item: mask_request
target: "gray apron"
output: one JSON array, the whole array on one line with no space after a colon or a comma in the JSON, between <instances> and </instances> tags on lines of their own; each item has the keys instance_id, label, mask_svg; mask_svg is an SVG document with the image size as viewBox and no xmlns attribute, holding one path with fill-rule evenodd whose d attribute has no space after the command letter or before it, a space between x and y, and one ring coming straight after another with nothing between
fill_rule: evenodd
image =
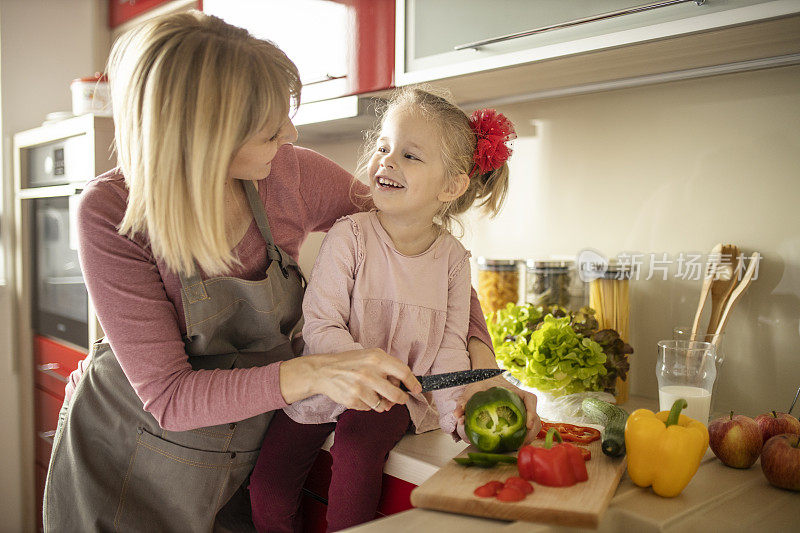
<instances>
[{"instance_id":1,"label":"gray apron","mask_svg":"<svg viewBox=\"0 0 800 533\"><path fill-rule=\"evenodd\" d=\"M237 422L179 432L162 430L153 416L145 410L107 342L103 340L94 343L86 369L71 399L62 408L47 477L44 500L44 531L71 532L109 531L188 532L253 530L244 484L255 464L272 412ZM258 367L293 358L290 340L300 329L304 280L297 264L274 244L262 202L253 182L244 182L250 208L267 245L269 261L265 279L256 282L222 276L203 281L197 273L180 279L186 323L185 347L193 370Z\"/></svg>"}]
</instances>

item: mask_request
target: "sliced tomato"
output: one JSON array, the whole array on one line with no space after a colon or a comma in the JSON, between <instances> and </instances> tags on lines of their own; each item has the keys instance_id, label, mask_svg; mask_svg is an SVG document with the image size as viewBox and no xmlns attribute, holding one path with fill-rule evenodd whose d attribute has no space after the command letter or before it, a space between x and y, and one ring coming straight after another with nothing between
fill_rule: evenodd
<instances>
[{"instance_id":1,"label":"sliced tomato","mask_svg":"<svg viewBox=\"0 0 800 533\"><path fill-rule=\"evenodd\" d=\"M525 494L519 489L515 487L511 486L504 486L497 494L497 499L501 501L508 502L520 501L525 498Z\"/></svg>"},{"instance_id":2,"label":"sliced tomato","mask_svg":"<svg viewBox=\"0 0 800 533\"><path fill-rule=\"evenodd\" d=\"M505 483L505 487L510 487L517 488L525 494L529 494L535 491L533 487L529 482L519 477L513 476L507 479Z\"/></svg>"},{"instance_id":3,"label":"sliced tomato","mask_svg":"<svg viewBox=\"0 0 800 533\"><path fill-rule=\"evenodd\" d=\"M474 494L479 497L494 497L504 487L503 483L499 481L493 480L479 487L474 490Z\"/></svg>"}]
</instances>

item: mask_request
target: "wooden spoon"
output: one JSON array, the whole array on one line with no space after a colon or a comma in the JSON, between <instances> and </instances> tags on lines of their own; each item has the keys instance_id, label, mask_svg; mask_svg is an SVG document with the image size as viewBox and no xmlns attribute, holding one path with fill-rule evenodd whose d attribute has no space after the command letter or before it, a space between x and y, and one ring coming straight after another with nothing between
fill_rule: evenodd
<instances>
[{"instance_id":1,"label":"wooden spoon","mask_svg":"<svg viewBox=\"0 0 800 533\"><path fill-rule=\"evenodd\" d=\"M702 313L707 299L713 278L713 274L712 273L716 271L716 263L709 262L701 290L700 300L698 306L692 327L690 340L697 340L698 331ZM710 258L720 257L722 249L722 244L720 243L713 247L709 256Z\"/></svg>"},{"instance_id":2,"label":"wooden spoon","mask_svg":"<svg viewBox=\"0 0 800 533\"><path fill-rule=\"evenodd\" d=\"M716 334L714 341L715 346L719 345L720 337L730 316L730 313L744 292L752 281L756 269L761 257L758 252L754 252L751 256L749 265L740 283L735 288L731 294L725 307L721 315L717 328L714 333Z\"/></svg>"},{"instance_id":3,"label":"wooden spoon","mask_svg":"<svg viewBox=\"0 0 800 533\"><path fill-rule=\"evenodd\" d=\"M707 335L712 335L716 330L720 320L721 315L730 296L738 282L739 273L737 270L736 262L740 252L737 246L728 244L722 246L720 259L710 288L712 303L711 313L707 330Z\"/></svg>"}]
</instances>

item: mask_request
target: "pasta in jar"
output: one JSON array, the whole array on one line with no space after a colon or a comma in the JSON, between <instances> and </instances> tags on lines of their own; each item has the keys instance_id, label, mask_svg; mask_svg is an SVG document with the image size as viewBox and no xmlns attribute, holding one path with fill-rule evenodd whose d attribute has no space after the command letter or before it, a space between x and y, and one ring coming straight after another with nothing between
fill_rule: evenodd
<instances>
[{"instance_id":1,"label":"pasta in jar","mask_svg":"<svg viewBox=\"0 0 800 533\"><path fill-rule=\"evenodd\" d=\"M484 313L491 313L503 308L509 303L516 304L518 300L519 280L519 275L517 267L517 260L495 260L478 257L478 297Z\"/></svg>"}]
</instances>

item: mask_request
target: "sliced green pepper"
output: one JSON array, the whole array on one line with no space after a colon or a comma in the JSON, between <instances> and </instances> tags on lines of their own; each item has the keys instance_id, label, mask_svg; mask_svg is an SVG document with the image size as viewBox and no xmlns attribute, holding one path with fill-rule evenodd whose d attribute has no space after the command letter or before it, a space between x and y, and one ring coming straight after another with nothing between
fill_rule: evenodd
<instances>
[{"instance_id":1,"label":"sliced green pepper","mask_svg":"<svg viewBox=\"0 0 800 533\"><path fill-rule=\"evenodd\" d=\"M477 461L492 461L496 463L501 463L516 464L517 460L516 456L510 456L502 454L484 453L476 453L472 452L468 453L468 457L472 460Z\"/></svg>"},{"instance_id":2,"label":"sliced green pepper","mask_svg":"<svg viewBox=\"0 0 800 533\"><path fill-rule=\"evenodd\" d=\"M527 433L526 420L526 409L520 397L509 390L501 387L494 387L474 394L468 401L465 407L465 432L470 442L483 452L496 452L515 451L521 446Z\"/></svg>"},{"instance_id":3,"label":"sliced green pepper","mask_svg":"<svg viewBox=\"0 0 800 533\"><path fill-rule=\"evenodd\" d=\"M461 465L466 467L475 466L483 468L490 468L497 465L497 461L488 461L476 459L472 459L467 457L457 457L453 460Z\"/></svg>"},{"instance_id":4,"label":"sliced green pepper","mask_svg":"<svg viewBox=\"0 0 800 533\"><path fill-rule=\"evenodd\" d=\"M454 458L454 461L463 466L476 466L484 468L489 468L501 463L510 464L516 464L517 458L513 456L509 456L500 454L484 453L468 453L468 457L458 457Z\"/></svg>"}]
</instances>

